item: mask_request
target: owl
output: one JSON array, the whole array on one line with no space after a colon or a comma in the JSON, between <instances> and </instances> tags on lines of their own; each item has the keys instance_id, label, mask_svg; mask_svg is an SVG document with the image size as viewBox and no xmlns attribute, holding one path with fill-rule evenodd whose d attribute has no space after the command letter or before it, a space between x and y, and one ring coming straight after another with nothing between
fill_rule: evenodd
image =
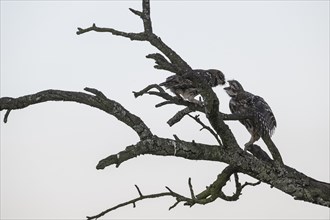
<instances>
[{"instance_id":1,"label":"owl","mask_svg":"<svg viewBox=\"0 0 330 220\"><path fill-rule=\"evenodd\" d=\"M240 121L247 129L251 135L250 139L245 145L245 151L247 148L266 134L272 135L277 125L275 117L270 107L262 97L255 95L244 90L242 86L238 81L234 80L228 80L229 86L224 88L224 89L231 98L229 105L230 109L233 114L247 114L252 116L252 118L240 120Z\"/></svg>"},{"instance_id":2,"label":"owl","mask_svg":"<svg viewBox=\"0 0 330 220\"><path fill-rule=\"evenodd\" d=\"M224 74L220 71L215 69L203 70L198 69L196 70L191 71L193 72L188 72L184 74L181 76L177 75L173 75L168 77L165 82L159 84L160 86L164 86L176 95L177 97L182 98L194 103L201 105L202 103L199 101L195 99L195 97L200 94L199 93L200 88L197 88L189 78L190 78L191 74L195 74L201 78L199 79L205 80L205 81L209 86L214 87L218 85L224 85L225 83L225 78Z\"/></svg>"}]
</instances>

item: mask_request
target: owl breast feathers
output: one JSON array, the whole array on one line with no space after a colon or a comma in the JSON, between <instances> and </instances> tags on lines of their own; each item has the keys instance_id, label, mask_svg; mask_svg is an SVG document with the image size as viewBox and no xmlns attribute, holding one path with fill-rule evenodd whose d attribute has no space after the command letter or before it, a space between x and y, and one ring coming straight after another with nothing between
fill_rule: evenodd
<instances>
[{"instance_id":1,"label":"owl breast feathers","mask_svg":"<svg viewBox=\"0 0 330 220\"><path fill-rule=\"evenodd\" d=\"M229 104L230 109L233 114L246 114L252 116L250 119L239 120L247 129L251 135L250 141L245 144L245 148L251 145L261 137L267 134L271 136L273 133L277 125L275 117L270 107L262 97L254 95L244 90L240 83L235 80L228 80L229 86L224 88L229 96L231 97Z\"/></svg>"},{"instance_id":2,"label":"owl breast feathers","mask_svg":"<svg viewBox=\"0 0 330 220\"><path fill-rule=\"evenodd\" d=\"M224 75L221 71L214 69L210 69L208 70L194 70L191 72L186 73L181 76L177 75L173 75L167 78L165 82L164 82L158 85L163 86L164 86L172 92L178 97L180 97L192 102L199 104L201 104L200 101L196 100L195 98L199 93L199 89L201 88L197 88L194 84L188 77L192 75L190 74L195 74L205 81L209 86L214 87L218 85L222 85L225 84L225 79Z\"/></svg>"}]
</instances>

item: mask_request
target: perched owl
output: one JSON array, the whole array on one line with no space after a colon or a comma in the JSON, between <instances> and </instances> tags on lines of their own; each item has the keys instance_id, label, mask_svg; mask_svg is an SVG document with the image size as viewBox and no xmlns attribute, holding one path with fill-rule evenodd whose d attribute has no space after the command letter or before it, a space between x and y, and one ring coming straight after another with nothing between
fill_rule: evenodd
<instances>
[{"instance_id":1,"label":"perched owl","mask_svg":"<svg viewBox=\"0 0 330 220\"><path fill-rule=\"evenodd\" d=\"M173 75L167 78L165 82L159 84L160 86L164 86L172 92L178 97L183 98L191 102L199 104L203 104L201 102L195 99L195 98L199 93L199 88L198 88L192 84L194 83L188 78L192 74L196 74L202 78L209 86L214 87L218 85L222 85L225 84L225 78L224 74L220 71L215 69L203 70L198 69L191 72L186 73L181 76L175 75Z\"/></svg>"},{"instance_id":2,"label":"perched owl","mask_svg":"<svg viewBox=\"0 0 330 220\"><path fill-rule=\"evenodd\" d=\"M245 119L240 121L247 129L251 135L251 139L245 145L245 150L260 138L266 134L272 135L274 131L277 124L275 117L271 109L264 99L260 97L245 91L239 82L235 80L228 80L229 86L224 88L227 93L231 98L229 105L230 109L233 114L247 114L252 115L252 119Z\"/></svg>"}]
</instances>

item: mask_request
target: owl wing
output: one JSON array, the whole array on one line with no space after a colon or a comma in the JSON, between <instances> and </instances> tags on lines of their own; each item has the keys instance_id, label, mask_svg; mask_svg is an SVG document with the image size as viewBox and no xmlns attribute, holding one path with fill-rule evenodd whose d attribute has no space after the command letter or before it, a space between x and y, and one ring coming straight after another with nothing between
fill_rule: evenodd
<instances>
[{"instance_id":1,"label":"owl wing","mask_svg":"<svg viewBox=\"0 0 330 220\"><path fill-rule=\"evenodd\" d=\"M252 115L252 119L245 119L239 121L252 133L257 133L262 136L266 134L272 135L277 125L275 117L270 107L262 97L254 95L247 92L245 92L238 95L235 99L231 99L229 106L232 113L241 114L247 114Z\"/></svg>"},{"instance_id":2,"label":"owl wing","mask_svg":"<svg viewBox=\"0 0 330 220\"><path fill-rule=\"evenodd\" d=\"M164 86L168 89L185 89L193 87L192 85L192 81L183 77L176 75L172 75L167 78L165 82L159 84L160 86Z\"/></svg>"},{"instance_id":3,"label":"owl wing","mask_svg":"<svg viewBox=\"0 0 330 220\"><path fill-rule=\"evenodd\" d=\"M251 114L251 111L249 107L247 107L247 100L249 99L235 98L237 99L232 98L229 103L229 105L230 111L234 114ZM255 133L255 127L253 121L254 120L248 119L239 120L239 122L243 124L247 129L250 133Z\"/></svg>"},{"instance_id":4,"label":"owl wing","mask_svg":"<svg viewBox=\"0 0 330 220\"><path fill-rule=\"evenodd\" d=\"M194 86L192 81L189 79L182 76L173 75L169 77L168 77L165 82L164 82L158 85L163 86L164 86L179 97L184 97L182 98L187 99L190 101L194 102L194 98L197 94L198 96L198 91L196 87Z\"/></svg>"},{"instance_id":5,"label":"owl wing","mask_svg":"<svg viewBox=\"0 0 330 220\"><path fill-rule=\"evenodd\" d=\"M258 96L253 96L253 99L251 100L252 104L252 107L254 110L258 124L259 129L258 129L263 135L267 133L271 136L274 132L277 125L277 123L274 115L270 107L267 103L262 97Z\"/></svg>"},{"instance_id":6,"label":"owl wing","mask_svg":"<svg viewBox=\"0 0 330 220\"><path fill-rule=\"evenodd\" d=\"M213 75L209 71L200 69L196 69L185 73L182 77L190 81L191 85L192 84L191 77L198 77L199 80L204 82L210 86L212 87L214 86L214 82L215 80Z\"/></svg>"},{"instance_id":7,"label":"owl wing","mask_svg":"<svg viewBox=\"0 0 330 220\"><path fill-rule=\"evenodd\" d=\"M199 74L202 78L208 85L212 87L214 86L214 82L215 78L209 71L198 71L197 74Z\"/></svg>"}]
</instances>

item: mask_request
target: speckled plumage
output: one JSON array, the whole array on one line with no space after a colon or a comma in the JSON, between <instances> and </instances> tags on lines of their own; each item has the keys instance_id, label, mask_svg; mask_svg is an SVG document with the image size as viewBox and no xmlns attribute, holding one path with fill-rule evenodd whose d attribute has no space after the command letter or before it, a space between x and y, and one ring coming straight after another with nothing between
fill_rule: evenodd
<instances>
[{"instance_id":1,"label":"speckled plumage","mask_svg":"<svg viewBox=\"0 0 330 220\"><path fill-rule=\"evenodd\" d=\"M235 80L228 80L229 86L224 88L229 96L231 97L229 104L230 109L233 114L247 114L252 116L252 118L241 120L240 121L247 129L251 135L250 141L245 144L245 149L266 134L272 135L274 131L277 124L275 117L270 107L262 97L253 94L245 91L239 82Z\"/></svg>"},{"instance_id":2,"label":"speckled plumage","mask_svg":"<svg viewBox=\"0 0 330 220\"><path fill-rule=\"evenodd\" d=\"M200 101L196 100L195 98L199 93L199 88L196 87L190 79L191 74L196 74L204 79L209 86L214 87L218 85L222 85L225 84L225 78L224 74L220 71L215 69L203 70L198 69L191 72L186 73L181 76L177 75L173 75L167 78L165 82L159 84L160 86L164 86L172 92L177 96L185 99L191 102L198 103L196 104L201 104Z\"/></svg>"}]
</instances>

